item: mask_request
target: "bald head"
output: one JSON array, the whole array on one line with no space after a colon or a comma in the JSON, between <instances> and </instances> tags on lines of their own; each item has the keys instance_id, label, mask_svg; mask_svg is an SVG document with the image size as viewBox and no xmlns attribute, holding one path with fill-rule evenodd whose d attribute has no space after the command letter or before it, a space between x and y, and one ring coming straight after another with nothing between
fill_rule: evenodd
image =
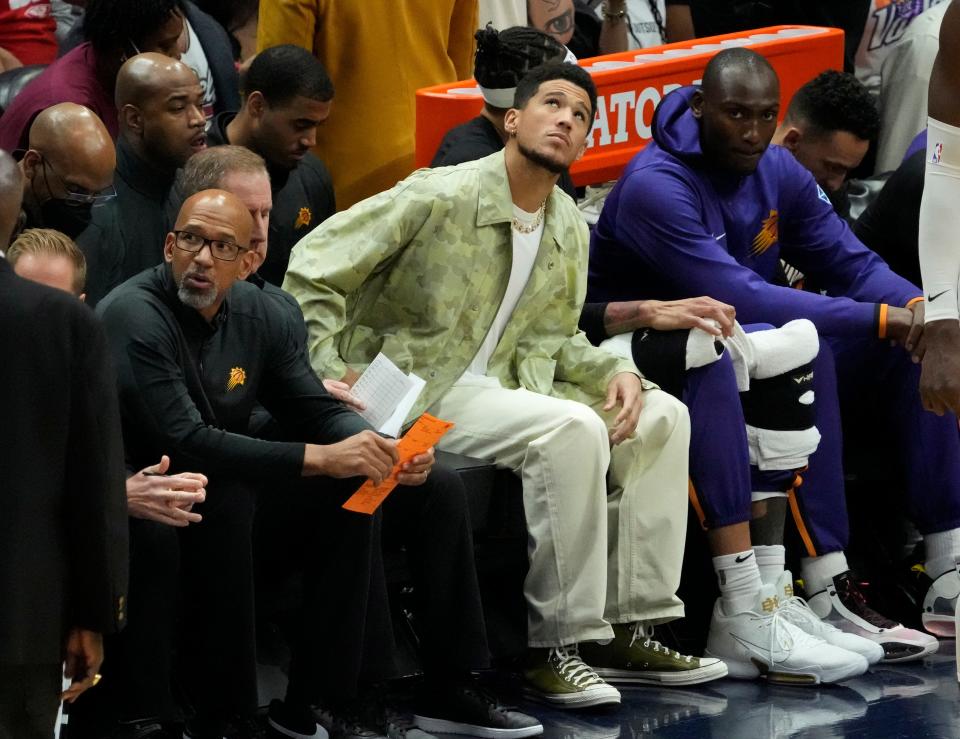
<instances>
[{"instance_id":1,"label":"bald head","mask_svg":"<svg viewBox=\"0 0 960 739\"><path fill-rule=\"evenodd\" d=\"M224 235L217 237L245 247L249 245L252 220L245 206L238 197L224 190L212 189L198 192L185 200L178 214L175 229L180 230L199 218L206 220L222 229Z\"/></svg>"},{"instance_id":2,"label":"bald head","mask_svg":"<svg viewBox=\"0 0 960 739\"><path fill-rule=\"evenodd\" d=\"M706 158L715 167L740 176L747 176L756 171L776 128L779 109L779 80L774 70L762 56L748 49L736 48L722 51L713 57L705 70L701 87L691 98L690 105L694 118L699 121L701 148Z\"/></svg>"},{"instance_id":3,"label":"bald head","mask_svg":"<svg viewBox=\"0 0 960 739\"><path fill-rule=\"evenodd\" d=\"M40 158L45 159L68 188L91 193L100 192L111 185L116 164L114 143L102 121L88 108L72 103L62 103L47 108L36 117L30 129L28 155L24 157L24 173L33 182L40 164ZM40 197L41 201L54 197L64 197L60 192L45 192L46 197ZM43 191L47 190L47 182L43 182ZM48 181L52 175L47 173Z\"/></svg>"},{"instance_id":4,"label":"bald head","mask_svg":"<svg viewBox=\"0 0 960 739\"><path fill-rule=\"evenodd\" d=\"M255 267L255 254L249 247L252 219L243 203L231 193L216 189L201 191L187 199L181 206L173 233L168 234L164 248L164 259L171 265L172 275L178 290L178 297L182 303L197 310L208 322L215 317L228 292L236 281L246 279Z\"/></svg>"},{"instance_id":5,"label":"bald head","mask_svg":"<svg viewBox=\"0 0 960 739\"><path fill-rule=\"evenodd\" d=\"M119 112L120 134L140 158L159 170L171 173L184 165L192 155L206 147L205 127L206 121L203 111L203 89L195 73L191 68L174 58L155 53L145 53L129 58L121 68L116 81L116 104Z\"/></svg>"},{"instance_id":6,"label":"bald head","mask_svg":"<svg viewBox=\"0 0 960 739\"><path fill-rule=\"evenodd\" d=\"M0 150L0 250L5 250L9 245L13 231L18 221L23 193L23 177L17 164L9 154L4 151Z\"/></svg>"},{"instance_id":7,"label":"bald head","mask_svg":"<svg viewBox=\"0 0 960 739\"><path fill-rule=\"evenodd\" d=\"M162 95L172 87L198 85L199 81L191 68L174 58L151 52L136 55L127 60L122 66L117 76L115 92L115 102L118 110L122 110L125 105L141 107L148 101Z\"/></svg>"},{"instance_id":8,"label":"bald head","mask_svg":"<svg viewBox=\"0 0 960 739\"><path fill-rule=\"evenodd\" d=\"M724 95L730 86L744 83L748 81L752 84L761 86L774 85L775 93L779 95L779 80L775 71L766 58L752 50L741 47L736 47L721 51L711 58L704 71L701 85L704 95L710 97Z\"/></svg>"}]
</instances>

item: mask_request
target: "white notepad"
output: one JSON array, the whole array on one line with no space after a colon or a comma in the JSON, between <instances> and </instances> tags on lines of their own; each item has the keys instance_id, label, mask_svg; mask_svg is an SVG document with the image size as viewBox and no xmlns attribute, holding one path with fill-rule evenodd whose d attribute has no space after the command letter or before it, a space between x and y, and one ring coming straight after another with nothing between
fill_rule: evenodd
<instances>
[{"instance_id":1,"label":"white notepad","mask_svg":"<svg viewBox=\"0 0 960 739\"><path fill-rule=\"evenodd\" d=\"M382 433L398 437L402 425L425 385L425 381L413 373L405 374L385 355L379 353L352 387L350 391L365 404L367 408L359 413L375 428Z\"/></svg>"}]
</instances>

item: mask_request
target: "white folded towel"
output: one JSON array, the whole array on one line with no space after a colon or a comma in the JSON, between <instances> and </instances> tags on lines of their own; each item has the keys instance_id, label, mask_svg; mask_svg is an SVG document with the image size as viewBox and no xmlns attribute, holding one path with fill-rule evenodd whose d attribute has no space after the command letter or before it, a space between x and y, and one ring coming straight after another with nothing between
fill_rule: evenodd
<instances>
[{"instance_id":1,"label":"white folded towel","mask_svg":"<svg viewBox=\"0 0 960 739\"><path fill-rule=\"evenodd\" d=\"M807 465L808 459L817 449L821 436L815 425L799 431L776 431L768 429L760 429L746 424L750 463L762 470L781 470L800 469Z\"/></svg>"}]
</instances>

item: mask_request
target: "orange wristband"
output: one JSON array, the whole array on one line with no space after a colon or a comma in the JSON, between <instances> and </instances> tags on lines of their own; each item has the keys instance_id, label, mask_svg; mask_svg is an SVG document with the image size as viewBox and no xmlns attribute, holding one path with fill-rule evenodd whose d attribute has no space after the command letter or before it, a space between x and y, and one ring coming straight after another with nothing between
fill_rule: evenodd
<instances>
[{"instance_id":1,"label":"orange wristband","mask_svg":"<svg viewBox=\"0 0 960 739\"><path fill-rule=\"evenodd\" d=\"M879 308L878 323L878 335L880 339L886 338L887 326L888 304L880 304Z\"/></svg>"}]
</instances>

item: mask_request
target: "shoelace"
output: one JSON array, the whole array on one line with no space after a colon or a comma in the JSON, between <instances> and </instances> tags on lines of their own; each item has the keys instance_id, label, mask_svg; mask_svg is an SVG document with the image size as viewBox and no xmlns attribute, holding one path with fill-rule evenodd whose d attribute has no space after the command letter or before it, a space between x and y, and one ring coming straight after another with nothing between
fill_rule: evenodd
<instances>
[{"instance_id":1,"label":"shoelace","mask_svg":"<svg viewBox=\"0 0 960 739\"><path fill-rule=\"evenodd\" d=\"M472 685L463 688L464 693L475 696L478 700L484 704L490 713L505 713L517 710L517 706L512 706L501 703L495 694L486 688L478 685Z\"/></svg>"},{"instance_id":2,"label":"shoelace","mask_svg":"<svg viewBox=\"0 0 960 739\"><path fill-rule=\"evenodd\" d=\"M788 652L794 647L794 641L789 629L785 628L785 624L790 623L784 613L780 608L779 601L776 601L771 617L770 628L770 644L769 651L771 667L779 662L775 658L775 646L779 645L784 652Z\"/></svg>"},{"instance_id":3,"label":"shoelace","mask_svg":"<svg viewBox=\"0 0 960 739\"><path fill-rule=\"evenodd\" d=\"M652 638L654 633L653 627L647 627L638 621L634 626L633 632L629 646L633 646L640 638L644 638L643 647L647 649L652 648L655 653L662 651L669 656L672 652L675 659L691 663L693 658L691 655L683 655L675 650L671 650L658 641Z\"/></svg>"},{"instance_id":4,"label":"shoelace","mask_svg":"<svg viewBox=\"0 0 960 739\"><path fill-rule=\"evenodd\" d=\"M836 627L820 619L812 610L806 600L799 596L793 595L779 601L779 610L783 612L787 620L802 628L801 624L811 625L824 631L837 631Z\"/></svg>"},{"instance_id":5,"label":"shoelace","mask_svg":"<svg viewBox=\"0 0 960 739\"><path fill-rule=\"evenodd\" d=\"M552 648L548 658L555 658L557 663L557 669L561 676L575 686L584 688L604 682L591 667L584 663L580 657L576 646Z\"/></svg>"},{"instance_id":6,"label":"shoelace","mask_svg":"<svg viewBox=\"0 0 960 739\"><path fill-rule=\"evenodd\" d=\"M846 573L834 579L837 595L845 607L853 613L874 626L885 629L892 629L897 627L897 623L885 617L871 608L866 602L866 598L862 592L857 586L848 573Z\"/></svg>"},{"instance_id":7,"label":"shoelace","mask_svg":"<svg viewBox=\"0 0 960 739\"><path fill-rule=\"evenodd\" d=\"M770 623L770 644L769 649L771 666L783 661L775 659L775 647L779 646L786 654L795 648L824 643L821 638L811 635L791 622L788 601L781 602L780 597L774 596L773 611L769 613ZM756 618L768 618L767 614L757 614Z\"/></svg>"}]
</instances>

